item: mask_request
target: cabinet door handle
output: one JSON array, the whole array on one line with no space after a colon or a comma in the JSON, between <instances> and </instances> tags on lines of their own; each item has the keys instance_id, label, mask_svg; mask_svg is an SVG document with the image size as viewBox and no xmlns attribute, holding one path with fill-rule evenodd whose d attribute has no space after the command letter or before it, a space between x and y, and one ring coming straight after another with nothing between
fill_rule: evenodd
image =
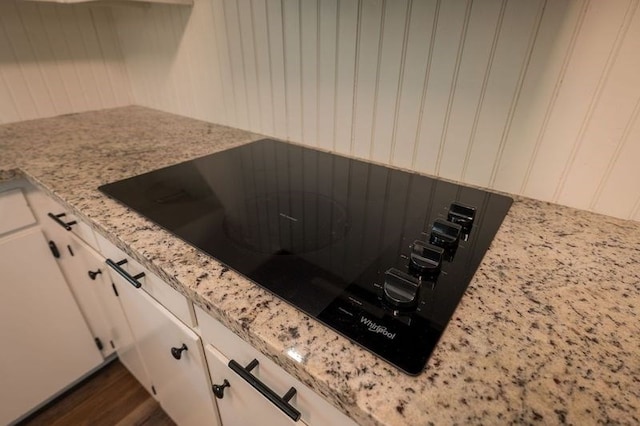
<instances>
[{"instance_id":1,"label":"cabinet door handle","mask_svg":"<svg viewBox=\"0 0 640 426\"><path fill-rule=\"evenodd\" d=\"M140 288L142 285L138 280L144 277L146 273L142 272L134 276L132 276L126 271L119 266L128 263L127 259L124 259L118 262L115 262L110 259L106 259L106 264L114 270L120 275L128 282L136 288Z\"/></svg>"},{"instance_id":2,"label":"cabinet door handle","mask_svg":"<svg viewBox=\"0 0 640 426\"><path fill-rule=\"evenodd\" d=\"M50 240L48 243L50 250L53 256L58 259L59 257L60 259L60 253L54 241Z\"/></svg>"},{"instance_id":3,"label":"cabinet door handle","mask_svg":"<svg viewBox=\"0 0 640 426\"><path fill-rule=\"evenodd\" d=\"M65 222L59 218L66 216L66 213L54 214L50 212L49 211L48 216L52 219L58 224L68 231L69 231L73 230L71 226L77 224L77 221Z\"/></svg>"},{"instance_id":4,"label":"cabinet door handle","mask_svg":"<svg viewBox=\"0 0 640 426\"><path fill-rule=\"evenodd\" d=\"M223 399L224 395L224 389L231 386L227 379L224 379L222 385L218 385L214 384L212 387L213 392L217 399Z\"/></svg>"},{"instance_id":5,"label":"cabinet door handle","mask_svg":"<svg viewBox=\"0 0 640 426\"><path fill-rule=\"evenodd\" d=\"M251 374L251 370L256 367L259 363L257 359L254 359L244 368L233 359L229 361L228 366L236 373L277 407L293 420L298 421L301 415L299 411L289 404L290 399L298 392L292 386L287 393L281 397L257 378Z\"/></svg>"},{"instance_id":6,"label":"cabinet door handle","mask_svg":"<svg viewBox=\"0 0 640 426\"><path fill-rule=\"evenodd\" d=\"M180 360L182 355L183 350L184 351L188 351L188 348L184 342L180 348L172 347L171 349L171 353L173 357L177 360Z\"/></svg>"},{"instance_id":7,"label":"cabinet door handle","mask_svg":"<svg viewBox=\"0 0 640 426\"><path fill-rule=\"evenodd\" d=\"M93 271L89 270L88 272L88 276L89 276L91 280L95 280L96 279L97 275L102 274L102 271L99 269L95 270L97 271Z\"/></svg>"}]
</instances>

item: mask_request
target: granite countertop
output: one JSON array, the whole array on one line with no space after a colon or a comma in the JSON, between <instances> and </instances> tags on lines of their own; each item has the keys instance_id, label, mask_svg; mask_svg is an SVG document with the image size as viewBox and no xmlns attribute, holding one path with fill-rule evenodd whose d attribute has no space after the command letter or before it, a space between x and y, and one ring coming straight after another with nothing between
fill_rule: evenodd
<instances>
[{"instance_id":1,"label":"granite countertop","mask_svg":"<svg viewBox=\"0 0 640 426\"><path fill-rule=\"evenodd\" d=\"M164 279L265 354L361 424L385 424L392 425L530 423L553 424L640 423L640 224L523 198L517 198L422 375L409 377L238 275L97 191L99 185L261 138L259 135L139 107L127 107L0 126L0 181L24 176L73 210L99 232ZM286 352L292 348L303 360L293 360Z\"/></svg>"}]
</instances>

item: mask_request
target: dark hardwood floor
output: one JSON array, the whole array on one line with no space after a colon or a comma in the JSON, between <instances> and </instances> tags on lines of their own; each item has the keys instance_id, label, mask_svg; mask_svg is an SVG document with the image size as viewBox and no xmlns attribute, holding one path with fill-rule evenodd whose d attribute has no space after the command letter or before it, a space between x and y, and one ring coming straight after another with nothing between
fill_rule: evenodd
<instances>
[{"instance_id":1,"label":"dark hardwood floor","mask_svg":"<svg viewBox=\"0 0 640 426\"><path fill-rule=\"evenodd\" d=\"M110 426L114 425L123 426L135 425L154 426L174 426L174 422L167 416L157 403L117 359L101 370L31 416L21 423L21 425L57 425L62 426L75 425Z\"/></svg>"}]
</instances>

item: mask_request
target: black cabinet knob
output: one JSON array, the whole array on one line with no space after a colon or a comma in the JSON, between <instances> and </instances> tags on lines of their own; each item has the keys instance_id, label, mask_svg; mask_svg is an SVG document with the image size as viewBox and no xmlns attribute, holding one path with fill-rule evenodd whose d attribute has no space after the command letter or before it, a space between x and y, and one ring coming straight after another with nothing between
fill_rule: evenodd
<instances>
[{"instance_id":1,"label":"black cabinet knob","mask_svg":"<svg viewBox=\"0 0 640 426\"><path fill-rule=\"evenodd\" d=\"M230 384L227 379L224 379L222 385L213 385L212 388L214 394L218 399L222 399L224 396L224 390L226 387L230 387Z\"/></svg>"},{"instance_id":2,"label":"black cabinet knob","mask_svg":"<svg viewBox=\"0 0 640 426\"><path fill-rule=\"evenodd\" d=\"M171 349L171 353L173 357L177 360L180 360L182 355L182 352L188 350L186 344L181 344L183 345L179 348L172 347Z\"/></svg>"},{"instance_id":3,"label":"black cabinet knob","mask_svg":"<svg viewBox=\"0 0 640 426\"><path fill-rule=\"evenodd\" d=\"M99 268L97 271L88 271L88 276L89 276L91 280L95 280L97 276L97 275L102 274L102 272Z\"/></svg>"}]
</instances>

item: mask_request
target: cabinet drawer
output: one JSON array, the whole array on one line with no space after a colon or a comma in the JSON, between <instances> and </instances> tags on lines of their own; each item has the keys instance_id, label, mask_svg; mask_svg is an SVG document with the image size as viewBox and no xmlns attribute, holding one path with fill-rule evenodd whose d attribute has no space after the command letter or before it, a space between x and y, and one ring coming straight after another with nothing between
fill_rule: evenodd
<instances>
[{"instance_id":1,"label":"cabinet drawer","mask_svg":"<svg viewBox=\"0 0 640 426\"><path fill-rule=\"evenodd\" d=\"M222 324L209 315L199 307L195 306L196 319L199 325L204 343L212 345L219 354L210 350L205 351L210 368L220 362L220 355L229 361L233 360L242 366L246 366L255 359L260 364L250 372L279 396L285 395L291 387L296 388L296 394L290 402L301 414L301 420L309 426L322 425L356 426L355 422L346 416L309 388L283 370L283 369L232 332ZM222 373L225 377L211 371L213 384L221 384L224 379L231 381L230 378L244 380L228 367L226 372ZM213 360L212 356L216 356L218 361ZM220 367L215 370L220 372ZM288 420L288 416L283 417Z\"/></svg>"},{"instance_id":2,"label":"cabinet drawer","mask_svg":"<svg viewBox=\"0 0 640 426\"><path fill-rule=\"evenodd\" d=\"M8 233L21 228L35 224L36 220L29 206L25 197L20 189L13 189L0 193L0 235Z\"/></svg>"},{"instance_id":3,"label":"cabinet drawer","mask_svg":"<svg viewBox=\"0 0 640 426\"><path fill-rule=\"evenodd\" d=\"M229 360L211 345L206 345L205 352L210 373L214 386L224 386L217 398L217 404L219 413L224 426L265 425L295 425L306 426L303 420L295 421L290 418L237 374L228 366ZM290 401L291 405L295 405L295 397Z\"/></svg>"},{"instance_id":4,"label":"cabinet drawer","mask_svg":"<svg viewBox=\"0 0 640 426\"><path fill-rule=\"evenodd\" d=\"M192 305L187 298L167 284L159 277L145 268L140 264L110 242L100 235L96 233L96 237L101 252L105 258L109 259L116 263L126 260L120 267L133 277L143 272L143 277L136 280L141 284L141 289L151 296L188 326L192 327L196 324L194 315ZM107 267L111 275L116 274L115 269Z\"/></svg>"},{"instance_id":5,"label":"cabinet drawer","mask_svg":"<svg viewBox=\"0 0 640 426\"><path fill-rule=\"evenodd\" d=\"M53 231L59 233L59 231L72 233L95 250L98 250L97 242L92 228L56 201L40 191L34 190L30 190L27 195L35 210L39 221L45 230Z\"/></svg>"}]
</instances>

